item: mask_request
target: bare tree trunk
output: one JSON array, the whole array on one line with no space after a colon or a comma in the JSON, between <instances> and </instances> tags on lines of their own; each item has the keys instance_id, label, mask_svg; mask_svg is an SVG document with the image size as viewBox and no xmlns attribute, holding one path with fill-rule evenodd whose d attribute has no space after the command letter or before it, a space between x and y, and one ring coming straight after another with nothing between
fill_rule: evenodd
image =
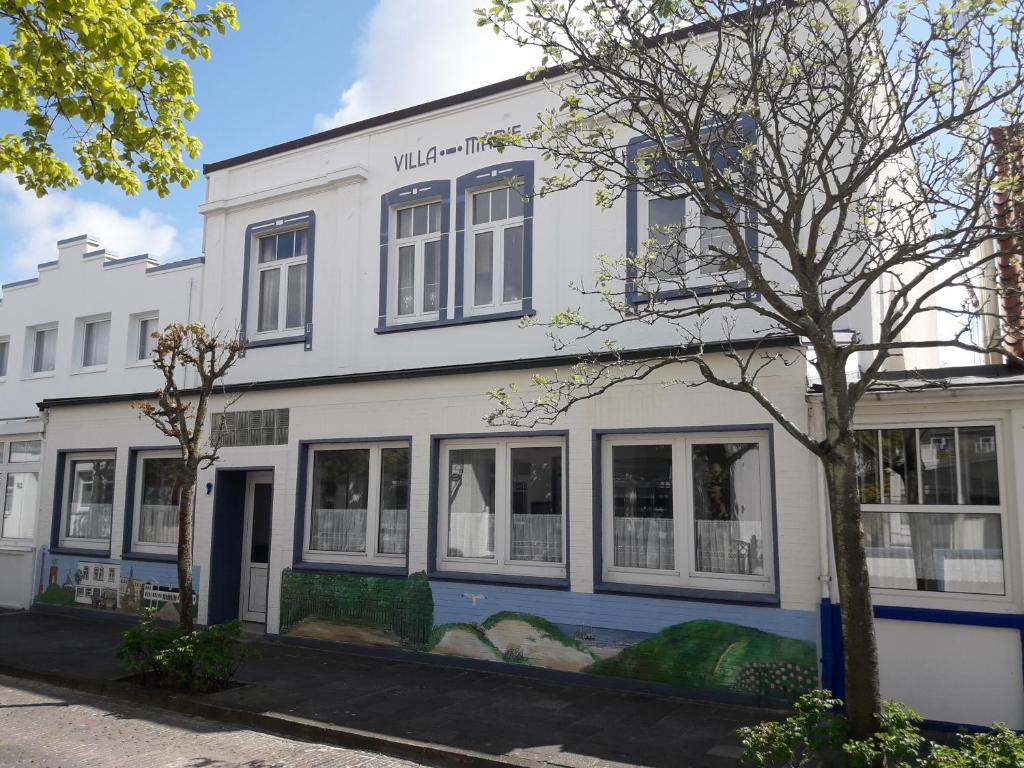
<instances>
[{"instance_id":1,"label":"bare tree trunk","mask_svg":"<svg viewBox=\"0 0 1024 768\"><path fill-rule=\"evenodd\" d=\"M180 606L179 626L184 632L190 632L194 630L193 580L192 576L193 566L193 502L196 484L196 472L192 469L187 469L179 501L179 507L177 559L177 566Z\"/></svg>"},{"instance_id":2,"label":"bare tree trunk","mask_svg":"<svg viewBox=\"0 0 1024 768\"><path fill-rule=\"evenodd\" d=\"M827 437L833 447L823 459L830 511L833 544L839 592L844 643L845 671L845 702L853 738L865 738L876 732L881 705L878 656L861 511L856 476L856 446L852 423L852 411L849 406L845 371L840 367L830 376L825 376L824 365L822 375Z\"/></svg>"}]
</instances>

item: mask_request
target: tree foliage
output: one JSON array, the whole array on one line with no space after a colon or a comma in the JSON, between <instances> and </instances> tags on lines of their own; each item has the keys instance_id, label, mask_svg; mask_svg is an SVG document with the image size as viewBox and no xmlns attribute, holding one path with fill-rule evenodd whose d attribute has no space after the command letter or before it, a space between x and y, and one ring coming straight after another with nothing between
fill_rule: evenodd
<instances>
[{"instance_id":1,"label":"tree foliage","mask_svg":"<svg viewBox=\"0 0 1024 768\"><path fill-rule=\"evenodd\" d=\"M137 194L143 185L164 197L172 185L188 186L199 174L186 163L198 156L201 142L184 127L197 113L189 61L210 58L209 36L237 27L236 9L228 2L218 2L197 14L193 0L0 0L0 15L9 39L0 46L0 108L24 115L24 131L0 136L0 172L13 172L22 186L42 197L48 190L74 187L82 178L115 184L129 194ZM63 157L55 143L70 137L73 159Z\"/></svg>"}]
</instances>

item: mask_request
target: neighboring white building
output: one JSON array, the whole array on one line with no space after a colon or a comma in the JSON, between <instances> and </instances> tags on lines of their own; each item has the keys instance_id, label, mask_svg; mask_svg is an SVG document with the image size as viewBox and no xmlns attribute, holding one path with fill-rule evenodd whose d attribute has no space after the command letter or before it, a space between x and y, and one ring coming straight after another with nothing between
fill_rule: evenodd
<instances>
[{"instance_id":1,"label":"neighboring white building","mask_svg":"<svg viewBox=\"0 0 1024 768\"><path fill-rule=\"evenodd\" d=\"M195 547L200 623L239 618L264 624L268 634L407 649L625 679L638 688L726 691L777 700L823 681L838 686L827 520L818 464L746 395L664 384L697 374L680 366L582 403L551 428L503 430L485 427L489 390L573 363L578 347L554 353L542 329L520 327L520 319L582 304L591 317L606 310L568 287L595 272L595 253L622 253L646 237L647 202L638 192L602 214L584 187L539 199L529 194L552 168L537 153L489 150L476 136L526 126L553 96L542 84L513 80L206 166L204 262L157 267L82 255L93 246L71 240L35 284L5 288L0 334L11 337L11 371L0 392L28 418L41 401L46 447L38 464L40 501L29 547L45 547L27 577L46 602L60 601L62 576L81 564L109 563L149 584L174 585L173 448L128 406L156 384L138 348L141 318L194 319L245 337L249 347L227 382L228 395L243 395L226 416L213 409L222 460L199 476ZM895 488L925 481L880 463L872 561L878 577L884 685L939 720L1024 722L1019 639L1024 592L1016 511L1024 491L1007 470L1021 446L1020 399L986 402L979 388L978 405L936 420L938 393L921 393L927 416L884 396L863 408L864 428L942 429L902 450L946 472L943 502L899 502ZM811 429L818 414L801 361L798 338L771 341L781 358L761 379L762 390L798 425ZM977 712L930 702L963 694L968 668L989 682L988 657L1005 666L998 695ZM941 463L963 437L975 452L985 501L962 506L965 468ZM942 542L926 540L900 515L965 515L973 521ZM618 343L635 354L679 344L670 326L625 330ZM850 318L850 329L870 342L880 308L868 300ZM765 344L752 317L735 316L731 344ZM970 668L951 655L959 637L986 648ZM104 365L83 365L98 333L109 341ZM707 338L709 361L717 366L716 340ZM943 640L930 647L921 627ZM997 634L961 628L971 621ZM38 439L43 423L24 430Z\"/></svg>"}]
</instances>

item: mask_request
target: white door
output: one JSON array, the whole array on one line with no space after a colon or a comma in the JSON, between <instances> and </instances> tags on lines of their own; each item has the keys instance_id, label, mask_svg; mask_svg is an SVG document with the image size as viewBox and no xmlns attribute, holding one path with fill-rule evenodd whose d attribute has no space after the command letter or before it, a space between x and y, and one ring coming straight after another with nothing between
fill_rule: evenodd
<instances>
[{"instance_id":1,"label":"white door","mask_svg":"<svg viewBox=\"0 0 1024 768\"><path fill-rule=\"evenodd\" d=\"M266 616L273 487L271 473L248 473L245 502L245 520L243 541L240 603L239 616L243 621L265 622Z\"/></svg>"}]
</instances>

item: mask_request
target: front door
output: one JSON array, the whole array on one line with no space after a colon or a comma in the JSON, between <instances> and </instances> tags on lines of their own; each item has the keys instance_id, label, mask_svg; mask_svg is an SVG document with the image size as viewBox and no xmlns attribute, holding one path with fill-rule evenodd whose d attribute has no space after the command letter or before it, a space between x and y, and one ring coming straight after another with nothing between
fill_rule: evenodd
<instances>
[{"instance_id":1,"label":"front door","mask_svg":"<svg viewBox=\"0 0 1024 768\"><path fill-rule=\"evenodd\" d=\"M245 512L239 616L243 621L265 622L266 616L273 488L271 473L248 473L245 501Z\"/></svg>"}]
</instances>

